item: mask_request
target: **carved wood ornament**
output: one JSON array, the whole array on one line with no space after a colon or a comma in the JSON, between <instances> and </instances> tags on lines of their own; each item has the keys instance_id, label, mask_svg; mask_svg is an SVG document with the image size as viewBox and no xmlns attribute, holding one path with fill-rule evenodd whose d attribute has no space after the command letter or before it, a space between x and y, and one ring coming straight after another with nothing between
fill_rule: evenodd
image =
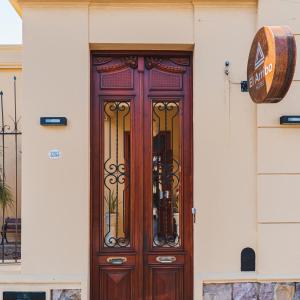
<instances>
[{"instance_id":1,"label":"carved wood ornament","mask_svg":"<svg viewBox=\"0 0 300 300\"><path fill-rule=\"evenodd\" d=\"M189 59L187 58L168 58L170 59L159 57L145 57L145 66L149 71L150 69L155 68L162 71L173 73L183 73L187 70L181 66L189 66Z\"/></svg>"},{"instance_id":2,"label":"carved wood ornament","mask_svg":"<svg viewBox=\"0 0 300 300\"><path fill-rule=\"evenodd\" d=\"M110 64L109 63L113 61L113 57L95 57L94 64L98 66L96 68L98 72L106 73L104 72L111 72L121 70L127 68L136 69L138 65L138 60L137 56L127 56L120 58L119 62L117 62Z\"/></svg>"}]
</instances>

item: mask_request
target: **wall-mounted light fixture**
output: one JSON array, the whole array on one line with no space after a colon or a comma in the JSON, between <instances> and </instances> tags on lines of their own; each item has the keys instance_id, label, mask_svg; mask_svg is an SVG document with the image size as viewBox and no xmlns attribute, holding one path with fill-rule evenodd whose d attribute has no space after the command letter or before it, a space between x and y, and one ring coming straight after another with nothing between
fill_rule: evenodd
<instances>
[{"instance_id":1,"label":"wall-mounted light fixture","mask_svg":"<svg viewBox=\"0 0 300 300\"><path fill-rule=\"evenodd\" d=\"M283 125L300 125L300 115L290 115L288 116L281 116L280 119L280 124Z\"/></svg>"},{"instance_id":2,"label":"wall-mounted light fixture","mask_svg":"<svg viewBox=\"0 0 300 300\"><path fill-rule=\"evenodd\" d=\"M41 117L40 120L40 125L45 126L66 126L67 124L67 118L65 117Z\"/></svg>"}]
</instances>

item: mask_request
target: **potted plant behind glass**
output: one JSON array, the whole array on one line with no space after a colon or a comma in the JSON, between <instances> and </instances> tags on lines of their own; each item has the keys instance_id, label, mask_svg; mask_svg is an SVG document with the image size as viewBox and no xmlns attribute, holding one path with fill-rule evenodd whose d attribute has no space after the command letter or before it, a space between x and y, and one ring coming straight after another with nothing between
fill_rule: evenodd
<instances>
[{"instance_id":1,"label":"potted plant behind glass","mask_svg":"<svg viewBox=\"0 0 300 300\"><path fill-rule=\"evenodd\" d=\"M174 198L173 216L175 221L176 231L177 236L179 236L179 190L176 190L176 194L174 196L175 200Z\"/></svg>"},{"instance_id":2,"label":"potted plant behind glass","mask_svg":"<svg viewBox=\"0 0 300 300\"><path fill-rule=\"evenodd\" d=\"M108 240L111 238L117 238L116 235L116 225L117 213L118 197L116 196L115 195L114 191L109 191L104 197L106 204L106 216L105 214L106 222L106 226L105 239L107 244L111 244L112 242Z\"/></svg>"}]
</instances>

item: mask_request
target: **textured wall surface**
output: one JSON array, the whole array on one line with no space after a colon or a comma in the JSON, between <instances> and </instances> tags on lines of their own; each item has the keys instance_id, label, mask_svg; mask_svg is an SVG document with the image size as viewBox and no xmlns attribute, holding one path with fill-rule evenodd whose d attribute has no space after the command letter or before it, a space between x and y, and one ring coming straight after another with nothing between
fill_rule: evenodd
<instances>
[{"instance_id":1,"label":"textured wall surface","mask_svg":"<svg viewBox=\"0 0 300 300\"><path fill-rule=\"evenodd\" d=\"M271 282L269 283L240 283L218 284L208 284L204 285L203 294L205 300L257 300L255 299L264 300L300 300L300 283L279 283Z\"/></svg>"},{"instance_id":2,"label":"textured wall surface","mask_svg":"<svg viewBox=\"0 0 300 300\"><path fill-rule=\"evenodd\" d=\"M58 289L56 290L52 290L51 295L52 293L51 299L54 300L81 300L81 290L79 289Z\"/></svg>"}]
</instances>

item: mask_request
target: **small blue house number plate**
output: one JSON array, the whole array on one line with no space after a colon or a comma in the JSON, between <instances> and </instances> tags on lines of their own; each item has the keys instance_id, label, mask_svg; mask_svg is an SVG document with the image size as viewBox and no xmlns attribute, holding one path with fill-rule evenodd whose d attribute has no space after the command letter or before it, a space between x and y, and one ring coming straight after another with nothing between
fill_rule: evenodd
<instances>
[{"instance_id":1,"label":"small blue house number plate","mask_svg":"<svg viewBox=\"0 0 300 300\"><path fill-rule=\"evenodd\" d=\"M46 300L46 293L44 292L3 292L3 300Z\"/></svg>"},{"instance_id":2,"label":"small blue house number plate","mask_svg":"<svg viewBox=\"0 0 300 300\"><path fill-rule=\"evenodd\" d=\"M48 154L49 159L60 159L61 157L61 151L57 149L52 149L54 150L50 150Z\"/></svg>"}]
</instances>

